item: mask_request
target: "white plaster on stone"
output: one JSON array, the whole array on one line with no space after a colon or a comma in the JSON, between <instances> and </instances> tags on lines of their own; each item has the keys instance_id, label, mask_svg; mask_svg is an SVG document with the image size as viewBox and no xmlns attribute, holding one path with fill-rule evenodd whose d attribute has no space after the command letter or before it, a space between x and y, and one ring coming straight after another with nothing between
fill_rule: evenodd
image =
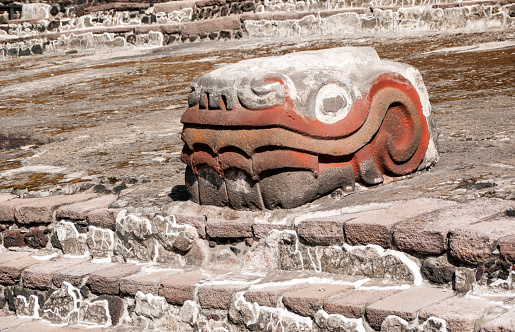
<instances>
[{"instance_id":1,"label":"white plaster on stone","mask_svg":"<svg viewBox=\"0 0 515 332\"><path fill-rule=\"evenodd\" d=\"M370 203L370 204L354 206L349 207L345 207L338 209L312 212L303 214L299 216L295 217L294 222L296 226L301 222L307 220L312 219L316 219L326 217L363 212L384 209L388 207L394 203Z\"/></svg>"},{"instance_id":2,"label":"white plaster on stone","mask_svg":"<svg viewBox=\"0 0 515 332\"><path fill-rule=\"evenodd\" d=\"M43 261L45 260L49 260L58 256L58 253L54 253L47 255L41 255L43 256L36 255L32 255L31 257L37 260Z\"/></svg>"},{"instance_id":3,"label":"white plaster on stone","mask_svg":"<svg viewBox=\"0 0 515 332\"><path fill-rule=\"evenodd\" d=\"M337 318L338 319L345 323L348 327L348 331L357 332L367 332L363 324L363 319L361 318L357 319L353 318L348 318L342 315L334 314L329 314L323 310L318 310L317 315L323 316L326 320L326 321L331 317Z\"/></svg>"},{"instance_id":4,"label":"white plaster on stone","mask_svg":"<svg viewBox=\"0 0 515 332\"><path fill-rule=\"evenodd\" d=\"M249 311L246 311L252 313L252 318L247 314L243 315L244 319L244 323L247 325L254 324L259 318L259 314L263 311L267 311L271 313L275 313L278 317L278 321L274 329L273 315L269 315L270 320L267 326L267 330L271 329L273 331L279 331L283 330L282 321L285 318L289 318L295 321L297 326L298 330L301 330L299 324L305 324L309 329L313 329L313 322L310 318L297 315L285 309L281 308L275 308L263 306L260 306L256 303L251 303L247 302L243 296L244 292L240 292L236 293L236 300L234 305L237 310L242 310L244 306Z\"/></svg>"},{"instance_id":5,"label":"white plaster on stone","mask_svg":"<svg viewBox=\"0 0 515 332\"><path fill-rule=\"evenodd\" d=\"M420 272L420 268L413 260L409 259L405 253L389 249L385 249L379 246L370 244L366 246L351 246L344 242L343 246L347 251L351 251L356 249L360 249L371 248L375 249L379 256L383 257L390 255L398 258L401 262L405 264L411 272L413 276L414 280L414 285L417 286L422 285L422 277Z\"/></svg>"},{"instance_id":6,"label":"white plaster on stone","mask_svg":"<svg viewBox=\"0 0 515 332\"><path fill-rule=\"evenodd\" d=\"M66 292L72 297L73 301L73 309L65 316L61 316L61 314L58 307L55 307L54 310L50 309L44 309L43 311L44 313L48 312L52 312L54 315L59 316L63 320L63 324L55 324L45 319L41 319L51 325L56 326L64 326L68 325L68 322L71 315L74 312L78 313L79 308L82 301L82 297L79 290L68 282L64 281L61 287L66 287Z\"/></svg>"},{"instance_id":7,"label":"white plaster on stone","mask_svg":"<svg viewBox=\"0 0 515 332\"><path fill-rule=\"evenodd\" d=\"M22 318L35 318L35 319L39 318L39 307L40 309L38 297L34 295L29 295L29 300L25 297L21 295L19 295L15 298L22 300L20 301L23 301L25 307L30 307L32 301L34 301L33 315L22 315L18 313L17 309L16 312L17 317Z\"/></svg>"}]
</instances>

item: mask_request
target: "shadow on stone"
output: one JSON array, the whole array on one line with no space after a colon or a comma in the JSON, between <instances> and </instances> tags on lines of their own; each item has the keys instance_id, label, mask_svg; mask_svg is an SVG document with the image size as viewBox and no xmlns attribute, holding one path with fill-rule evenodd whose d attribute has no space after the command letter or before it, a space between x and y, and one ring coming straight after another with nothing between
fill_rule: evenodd
<instances>
[{"instance_id":1,"label":"shadow on stone","mask_svg":"<svg viewBox=\"0 0 515 332\"><path fill-rule=\"evenodd\" d=\"M188 196L187 190L185 185L177 185L173 187L171 192L168 196L174 201L187 201L189 198L189 194Z\"/></svg>"}]
</instances>

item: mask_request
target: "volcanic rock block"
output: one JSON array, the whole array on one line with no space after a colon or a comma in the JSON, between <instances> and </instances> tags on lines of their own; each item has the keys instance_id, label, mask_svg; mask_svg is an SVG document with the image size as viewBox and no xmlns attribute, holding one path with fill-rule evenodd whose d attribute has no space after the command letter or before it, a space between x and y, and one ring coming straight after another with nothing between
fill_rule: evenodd
<instances>
[{"instance_id":1,"label":"volcanic rock block","mask_svg":"<svg viewBox=\"0 0 515 332\"><path fill-rule=\"evenodd\" d=\"M285 307L297 314L304 316L314 316L316 312L322 308L326 300L330 297L349 290L354 287L347 285L320 284L316 284L284 295L283 300Z\"/></svg>"},{"instance_id":2,"label":"volcanic rock block","mask_svg":"<svg viewBox=\"0 0 515 332\"><path fill-rule=\"evenodd\" d=\"M435 131L427 92L419 72L412 66L380 59L373 48L336 48L326 50L293 53L284 56L247 60L221 68L193 80L188 98L189 107L180 121L184 124L182 135L185 145L180 159L187 164L185 182L191 200L204 205L228 206L240 210L252 210L296 207L310 202L339 188L349 191L354 189L356 181L369 185L383 183L383 175L399 176L430 167L439 159L435 146Z\"/></svg>"}]
</instances>

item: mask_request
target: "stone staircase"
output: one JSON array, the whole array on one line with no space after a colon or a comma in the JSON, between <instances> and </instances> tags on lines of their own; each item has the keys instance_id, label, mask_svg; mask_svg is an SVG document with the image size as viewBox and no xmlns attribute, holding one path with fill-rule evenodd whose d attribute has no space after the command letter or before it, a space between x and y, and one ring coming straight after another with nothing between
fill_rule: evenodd
<instances>
[{"instance_id":1,"label":"stone staircase","mask_svg":"<svg viewBox=\"0 0 515 332\"><path fill-rule=\"evenodd\" d=\"M257 212L236 212L214 207L198 207L188 202L174 203L157 213L138 213L117 208L117 196L86 193L22 199L11 195L0 195L0 216L3 245L0 254L0 304L8 315L0 318L5 330L21 331L40 326L57 331L78 331L84 328L111 331L125 330L198 331L515 331L513 264L515 243L514 206L512 201L482 198L463 203L443 199L426 198L316 211L301 210Z\"/></svg>"},{"instance_id":2,"label":"stone staircase","mask_svg":"<svg viewBox=\"0 0 515 332\"><path fill-rule=\"evenodd\" d=\"M405 1L302 1L269 1L255 0L237 1L215 0L186 0L152 4L145 2L112 2L104 4L86 5L71 1L68 7L37 3L25 4L20 18L6 21L0 25L0 58L10 58L58 51L75 52L82 49L107 48L125 46L160 46L196 42L251 38L270 38L294 36L342 34L410 33L423 31L482 30L512 27L515 23L515 5L512 0L460 1L421 0Z\"/></svg>"}]
</instances>

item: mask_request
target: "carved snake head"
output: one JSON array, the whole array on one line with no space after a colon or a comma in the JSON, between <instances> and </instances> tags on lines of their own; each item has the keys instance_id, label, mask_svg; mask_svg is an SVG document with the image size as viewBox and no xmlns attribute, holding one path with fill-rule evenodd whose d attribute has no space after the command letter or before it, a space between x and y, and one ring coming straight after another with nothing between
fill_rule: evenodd
<instances>
[{"instance_id":1,"label":"carved snake head","mask_svg":"<svg viewBox=\"0 0 515 332\"><path fill-rule=\"evenodd\" d=\"M181 120L184 125L182 136L185 143L181 160L187 164L186 185L191 199L199 203L223 206L228 205L236 209L292 208L309 202L338 188L353 190L356 180L368 185L382 183L383 175L398 176L428 167L438 159L433 138L434 132L427 93L418 70L408 65L380 59L373 48L337 48L325 50L294 53L282 56L247 60L218 69L193 81L188 99L189 106Z\"/></svg>"}]
</instances>

